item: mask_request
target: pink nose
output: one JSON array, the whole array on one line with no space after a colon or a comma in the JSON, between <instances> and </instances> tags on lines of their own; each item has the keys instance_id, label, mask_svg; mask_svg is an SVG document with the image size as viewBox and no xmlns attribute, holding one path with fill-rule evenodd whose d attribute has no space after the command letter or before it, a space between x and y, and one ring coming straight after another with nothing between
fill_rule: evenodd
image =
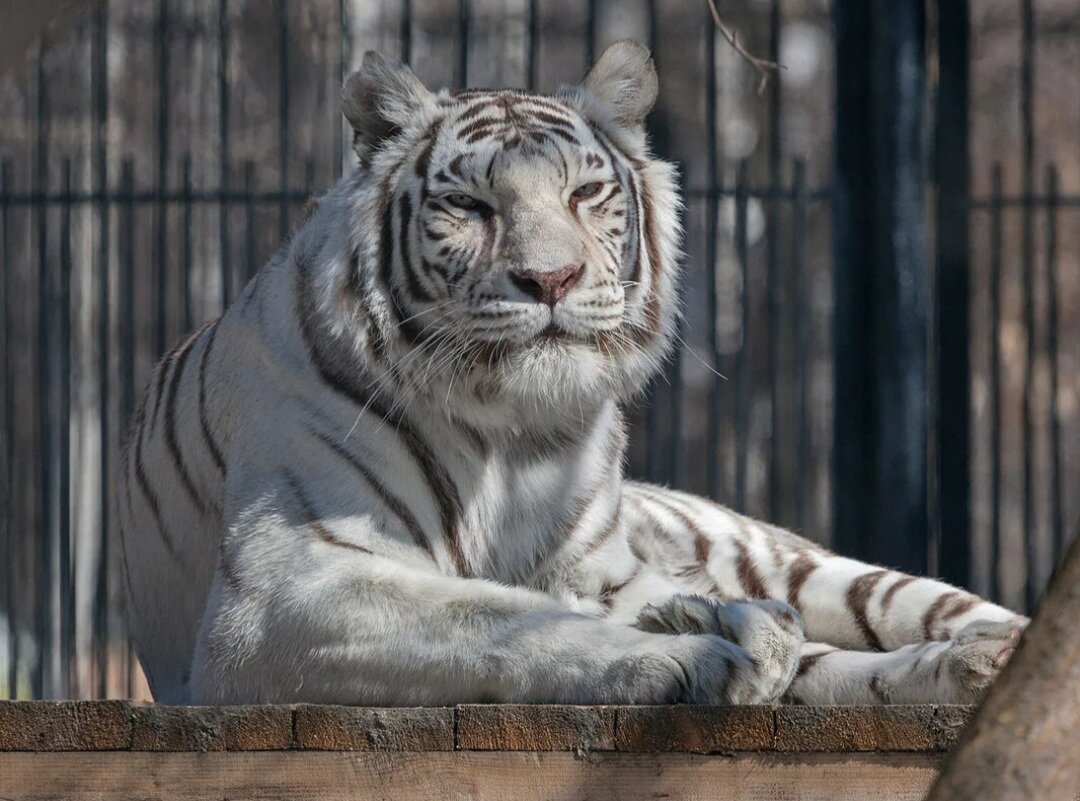
<instances>
[{"instance_id":1,"label":"pink nose","mask_svg":"<svg viewBox=\"0 0 1080 801\"><path fill-rule=\"evenodd\" d=\"M510 279L517 287L532 298L553 308L580 280L584 271L584 264L571 264L552 270L519 270L510 273Z\"/></svg>"}]
</instances>

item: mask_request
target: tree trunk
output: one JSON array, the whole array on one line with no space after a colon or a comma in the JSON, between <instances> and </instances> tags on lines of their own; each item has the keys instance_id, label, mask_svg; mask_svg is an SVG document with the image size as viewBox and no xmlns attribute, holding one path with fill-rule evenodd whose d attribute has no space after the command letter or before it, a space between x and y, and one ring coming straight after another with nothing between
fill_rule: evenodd
<instances>
[{"instance_id":1,"label":"tree trunk","mask_svg":"<svg viewBox=\"0 0 1080 801\"><path fill-rule=\"evenodd\" d=\"M1026 801L1037 799L1069 801L1080 798L1080 536L1076 537L1009 665L996 681L968 729L948 759L926 801Z\"/></svg>"}]
</instances>

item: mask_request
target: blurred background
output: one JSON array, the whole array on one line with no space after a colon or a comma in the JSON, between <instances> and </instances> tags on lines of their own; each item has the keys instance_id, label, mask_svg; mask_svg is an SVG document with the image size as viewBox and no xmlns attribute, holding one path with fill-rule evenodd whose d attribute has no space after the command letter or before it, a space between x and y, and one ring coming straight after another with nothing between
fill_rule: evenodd
<instances>
[{"instance_id":1,"label":"blurred background","mask_svg":"<svg viewBox=\"0 0 1080 801\"><path fill-rule=\"evenodd\" d=\"M662 83L649 127L656 153L679 164L686 205L683 345L633 411L632 474L713 497L857 557L946 578L1019 609L1032 609L1080 515L1080 9L1075 0L720 0L717 9L750 52L786 66L766 82L717 32L705 0L122 0L54 3L65 10L41 36L35 23L52 14L51 0L11 3L0 80L0 354L4 388L0 396L0 695L14 697L146 697L147 690L127 640L110 482L125 424L154 362L182 333L217 315L298 222L304 204L355 163L339 113L338 87L368 48L402 57L429 86L519 86L548 90L578 79L607 42L633 36L652 47Z\"/></svg>"}]
</instances>

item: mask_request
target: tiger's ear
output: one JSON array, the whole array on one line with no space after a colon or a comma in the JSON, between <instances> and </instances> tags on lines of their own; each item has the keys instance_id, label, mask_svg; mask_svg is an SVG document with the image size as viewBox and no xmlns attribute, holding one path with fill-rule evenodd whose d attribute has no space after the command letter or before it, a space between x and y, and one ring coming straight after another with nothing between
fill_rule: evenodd
<instances>
[{"instance_id":1,"label":"tiger's ear","mask_svg":"<svg viewBox=\"0 0 1080 801\"><path fill-rule=\"evenodd\" d=\"M402 130L426 106L434 102L434 96L407 66L374 51L364 53L360 68L346 79L342 91L342 110L354 132L353 146L362 163L367 164L382 143Z\"/></svg>"},{"instance_id":2,"label":"tiger's ear","mask_svg":"<svg viewBox=\"0 0 1080 801\"><path fill-rule=\"evenodd\" d=\"M658 92L658 78L650 52L645 46L634 40L625 39L614 42L607 47L584 79L583 86L595 97L610 107L617 122L634 129L643 127L645 118L655 103Z\"/></svg>"}]
</instances>

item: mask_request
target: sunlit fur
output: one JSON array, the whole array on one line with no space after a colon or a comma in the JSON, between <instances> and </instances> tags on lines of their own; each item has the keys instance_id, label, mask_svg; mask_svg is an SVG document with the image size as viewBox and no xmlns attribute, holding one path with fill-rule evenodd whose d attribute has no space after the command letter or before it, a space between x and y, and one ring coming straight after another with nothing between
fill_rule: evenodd
<instances>
[{"instance_id":1,"label":"sunlit fur","mask_svg":"<svg viewBox=\"0 0 1080 801\"><path fill-rule=\"evenodd\" d=\"M151 379L125 448L117 495L131 630L156 698L173 702L240 703L265 701L415 704L497 701L588 703L969 701L977 697L1010 653L1023 619L960 590L838 557L798 536L741 516L705 499L624 479L622 464L627 437L620 406L641 390L670 349L678 309L679 207L672 167L648 153L644 120L657 96L657 75L643 46L620 41L606 51L581 84L546 97L515 91L430 92L406 67L371 53L346 84L342 99L360 165L320 199L313 213L221 318L195 332L165 357Z\"/></svg>"}]
</instances>

